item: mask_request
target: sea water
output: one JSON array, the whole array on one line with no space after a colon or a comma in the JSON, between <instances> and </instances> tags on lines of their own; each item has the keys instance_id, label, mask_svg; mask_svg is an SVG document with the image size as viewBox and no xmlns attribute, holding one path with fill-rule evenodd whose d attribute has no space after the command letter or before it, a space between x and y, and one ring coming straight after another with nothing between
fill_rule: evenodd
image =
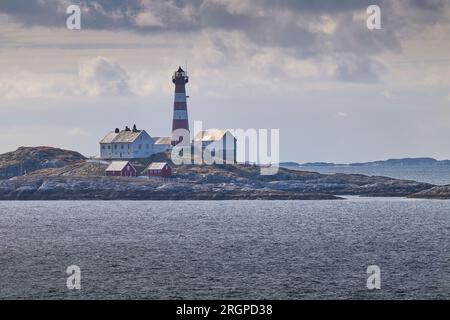
<instances>
[{"instance_id":1,"label":"sea water","mask_svg":"<svg viewBox=\"0 0 450 320\"><path fill-rule=\"evenodd\" d=\"M54 201L0 202L0 298L79 299L304 299L352 298L357 299L450 299L450 201L391 198L365 198L351 197L346 200L300 201ZM81 290L69 290L66 284L68 275L65 270L71 265L79 266L81 271ZM366 285L368 265L378 265L381 271L381 289L369 290Z\"/></svg>"}]
</instances>

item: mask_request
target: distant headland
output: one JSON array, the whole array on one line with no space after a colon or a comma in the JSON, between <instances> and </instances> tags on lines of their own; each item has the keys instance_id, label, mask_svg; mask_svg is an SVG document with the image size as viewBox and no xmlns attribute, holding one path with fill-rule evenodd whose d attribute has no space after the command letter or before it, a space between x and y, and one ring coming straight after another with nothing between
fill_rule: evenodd
<instances>
[{"instance_id":1,"label":"distant headland","mask_svg":"<svg viewBox=\"0 0 450 320\"><path fill-rule=\"evenodd\" d=\"M331 167L348 166L356 167L363 166L372 166L370 167L379 166L408 166L437 165L450 165L450 160L437 160L433 158L427 157L416 157L414 158L409 158L391 159L375 161L367 162L361 162L344 164L340 163L324 162L309 162L305 163L289 162L281 162L279 166L286 167L325 167L327 166Z\"/></svg>"}]
</instances>

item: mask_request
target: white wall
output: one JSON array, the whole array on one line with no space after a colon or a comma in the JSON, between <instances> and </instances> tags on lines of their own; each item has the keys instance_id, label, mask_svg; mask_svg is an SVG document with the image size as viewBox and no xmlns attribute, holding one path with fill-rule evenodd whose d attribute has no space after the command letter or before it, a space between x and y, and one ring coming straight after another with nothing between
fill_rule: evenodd
<instances>
[{"instance_id":1,"label":"white wall","mask_svg":"<svg viewBox=\"0 0 450 320\"><path fill-rule=\"evenodd\" d=\"M232 163L236 161L235 156L235 150L236 146L234 142L234 138L232 134L228 132L220 140L214 141L205 141L203 144L204 148L206 148L210 150L214 149L216 162L219 163L222 161L225 163ZM225 151L225 156L223 155Z\"/></svg>"},{"instance_id":2,"label":"white wall","mask_svg":"<svg viewBox=\"0 0 450 320\"><path fill-rule=\"evenodd\" d=\"M120 143L100 144L100 152L101 158L106 159L123 159L144 158L149 157L154 154L161 152L157 146L155 149L155 145L153 139L144 131L142 131L135 141L131 143ZM103 150L103 144L106 147Z\"/></svg>"}]
</instances>

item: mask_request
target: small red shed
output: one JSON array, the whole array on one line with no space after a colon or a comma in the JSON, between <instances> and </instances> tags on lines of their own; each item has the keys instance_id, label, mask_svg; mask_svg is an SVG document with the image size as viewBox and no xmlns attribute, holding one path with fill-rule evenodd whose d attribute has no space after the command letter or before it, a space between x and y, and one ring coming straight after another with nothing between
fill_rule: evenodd
<instances>
[{"instance_id":1,"label":"small red shed","mask_svg":"<svg viewBox=\"0 0 450 320\"><path fill-rule=\"evenodd\" d=\"M166 162L152 162L147 168L147 173L149 177L170 177L172 174L172 169L170 165Z\"/></svg>"},{"instance_id":2,"label":"small red shed","mask_svg":"<svg viewBox=\"0 0 450 320\"><path fill-rule=\"evenodd\" d=\"M137 176L137 172L134 166L128 161L114 161L113 160L106 170L106 176L118 176L131 177L135 177Z\"/></svg>"}]
</instances>

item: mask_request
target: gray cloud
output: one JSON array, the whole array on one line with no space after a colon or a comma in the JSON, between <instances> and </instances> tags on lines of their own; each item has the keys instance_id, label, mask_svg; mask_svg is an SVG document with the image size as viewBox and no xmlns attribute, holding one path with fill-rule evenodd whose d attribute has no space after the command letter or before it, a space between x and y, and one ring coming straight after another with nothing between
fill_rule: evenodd
<instances>
[{"instance_id":1,"label":"gray cloud","mask_svg":"<svg viewBox=\"0 0 450 320\"><path fill-rule=\"evenodd\" d=\"M373 58L363 56L351 55L345 55L345 56L337 58L337 69L335 75L335 80L349 82L376 82L380 80L380 75L384 74L386 70L383 64Z\"/></svg>"},{"instance_id":2,"label":"gray cloud","mask_svg":"<svg viewBox=\"0 0 450 320\"><path fill-rule=\"evenodd\" d=\"M82 92L90 96L109 95L126 95L130 93L129 83L129 77L127 73L118 63L102 57L97 57L93 59L82 63L79 69L79 74Z\"/></svg>"},{"instance_id":3,"label":"gray cloud","mask_svg":"<svg viewBox=\"0 0 450 320\"><path fill-rule=\"evenodd\" d=\"M63 26L66 17L65 8L71 4L79 4L83 9L83 20L86 28L107 29L121 28L139 31L148 31L165 29L183 31L209 27L232 29L242 29L251 28L254 23L262 27L261 21L272 22L269 27L274 28L273 22L277 21L280 12L302 13L314 17L318 15L332 15L365 10L370 4L377 4L387 11L386 14L392 16L394 20L402 16L403 9L424 10L428 20L435 20L442 16L444 8L450 6L447 0L399 0L394 2L399 4L393 6L393 1L381 0L336 0L280 0L276 1L266 0L243 0L239 1L209 0L191 0L187 1L173 0L130 0L126 1L118 0L79 0L75 1L57 0L15 0L0 2L0 11L12 16L25 25L42 25ZM136 24L136 17L143 12L150 12L161 21L162 25L156 28ZM402 10L396 12L392 11L396 6ZM411 16L407 18L418 18Z\"/></svg>"},{"instance_id":4,"label":"gray cloud","mask_svg":"<svg viewBox=\"0 0 450 320\"><path fill-rule=\"evenodd\" d=\"M419 8L435 11L435 10L439 10L443 9L447 4L448 6L448 1L444 0L412 0L413 5L418 7Z\"/></svg>"},{"instance_id":5,"label":"gray cloud","mask_svg":"<svg viewBox=\"0 0 450 320\"><path fill-rule=\"evenodd\" d=\"M419 28L425 25L442 21L446 18L444 9L450 5L446 0L400 0L396 1L378 0L342 0L338 1L326 0L282 0L278 1L264 0L193 0L189 1L171 0L164 1L156 0L99 0L93 1L79 0L74 2L82 7L82 25L84 29L107 30L122 30L144 34L168 32L193 33L206 30L236 31L243 34L249 42L261 48L268 47L275 47L283 49L285 54L300 58L313 59L329 56L335 58L338 66L338 79L345 81L378 81L384 69L375 57L379 53L400 52L400 38L406 34L413 34ZM5 13L25 26L39 25L65 28L65 9L71 2L63 0L17 0L0 2L0 12ZM353 19L355 14L365 15L365 10L369 4L378 4L382 7L383 31L371 32L366 28L364 19L360 20ZM327 32L321 24L323 16L328 18L333 27L332 32ZM227 53L227 48L220 48Z\"/></svg>"}]
</instances>

